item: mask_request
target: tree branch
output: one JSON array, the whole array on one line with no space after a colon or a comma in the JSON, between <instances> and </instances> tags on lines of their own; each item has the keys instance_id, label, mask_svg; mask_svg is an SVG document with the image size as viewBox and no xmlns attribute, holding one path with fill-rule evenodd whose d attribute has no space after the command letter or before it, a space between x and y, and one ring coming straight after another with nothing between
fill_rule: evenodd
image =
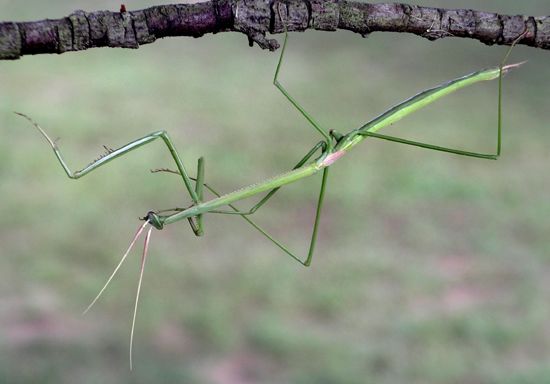
<instances>
[{"instance_id":1,"label":"tree branch","mask_svg":"<svg viewBox=\"0 0 550 384\"><path fill-rule=\"evenodd\" d=\"M290 31L302 31L309 28L327 31L342 29L358 33L363 36L376 31L383 31L412 33L431 40L452 36L475 39L487 44L509 45L523 33L519 44L550 50L550 16L535 17L519 15L513 16L470 10L453 10L402 4L374 4L348 0L291 0L282 2L278 0L209 0L202 3L162 5L129 12L122 5L120 12L101 11L93 12L76 11L66 18L28 22L0 22L0 59L18 59L23 55L47 53L61 53L99 47L137 48L141 45L151 43L160 38L171 36L186 36L199 37L207 33L234 31L243 33L248 37L250 45L255 42L264 49L275 50L279 46L276 40L265 38L266 33L282 33L281 15Z\"/></svg>"}]
</instances>

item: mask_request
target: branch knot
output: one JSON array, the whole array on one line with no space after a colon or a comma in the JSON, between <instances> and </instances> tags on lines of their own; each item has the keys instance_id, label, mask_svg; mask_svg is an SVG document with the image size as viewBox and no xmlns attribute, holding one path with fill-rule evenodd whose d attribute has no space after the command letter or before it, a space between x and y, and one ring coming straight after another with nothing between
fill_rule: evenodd
<instances>
[{"instance_id":1,"label":"branch knot","mask_svg":"<svg viewBox=\"0 0 550 384\"><path fill-rule=\"evenodd\" d=\"M248 36L250 47L255 41L261 48L273 51L279 47L278 41L271 39L267 39L265 35L269 28L271 17L270 0L235 0L233 8L234 24L233 29L243 33Z\"/></svg>"}]
</instances>

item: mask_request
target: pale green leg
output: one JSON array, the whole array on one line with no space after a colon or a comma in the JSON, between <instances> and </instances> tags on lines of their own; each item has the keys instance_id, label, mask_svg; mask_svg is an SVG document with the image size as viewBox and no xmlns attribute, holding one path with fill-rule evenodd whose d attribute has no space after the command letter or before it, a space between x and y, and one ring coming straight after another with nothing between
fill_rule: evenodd
<instances>
[{"instance_id":1,"label":"pale green leg","mask_svg":"<svg viewBox=\"0 0 550 384\"><path fill-rule=\"evenodd\" d=\"M475 152L471 152L462 150L439 146L411 140L403 139L398 137L379 134L366 131L366 132L359 133L360 135L367 136L390 141L419 147L437 151L439 151L472 157L495 160L499 158L500 152L500 145L499 143L497 153L493 154L487 154Z\"/></svg>"},{"instance_id":2,"label":"pale green leg","mask_svg":"<svg viewBox=\"0 0 550 384\"><path fill-rule=\"evenodd\" d=\"M501 68L499 79L498 92L497 123L497 140L495 153L491 154L467 151L464 150L434 145L422 142L414 141L392 136L371 132L367 130L358 132L359 135L372 137L399 143L415 146L432 150L439 151L466 156L485 159L497 160L501 153L502 129L502 67L504 64L504 60L501 66Z\"/></svg>"},{"instance_id":3,"label":"pale green leg","mask_svg":"<svg viewBox=\"0 0 550 384\"><path fill-rule=\"evenodd\" d=\"M204 173L205 169L204 164L204 158L200 157L198 160L197 171L197 176L195 180L195 191L200 202L202 202L204 197ZM196 236L201 236L204 234L203 221L203 214L196 216L196 222L191 218L187 218L190 224L192 229Z\"/></svg>"},{"instance_id":4,"label":"pale green leg","mask_svg":"<svg viewBox=\"0 0 550 384\"><path fill-rule=\"evenodd\" d=\"M233 212L217 211L213 211L213 213L232 213L240 215L240 216L261 233L270 240L284 252L304 266L310 266L312 259L316 243L321 211L325 193L328 174L328 167L323 169L322 183L317 204L316 213L313 229L308 252L306 260L304 261L291 251L284 245L282 243L275 239L266 231L248 217L247 216L250 212L241 213L233 204L229 204L229 207L235 211ZM209 189L213 194L219 197L222 195L206 184L205 183L205 187Z\"/></svg>"},{"instance_id":5,"label":"pale green leg","mask_svg":"<svg viewBox=\"0 0 550 384\"><path fill-rule=\"evenodd\" d=\"M252 215L272 197L280 188L275 188L250 209L245 212L240 211L237 207L232 204L227 205L234 211L224 211L216 210L208 212L210 213L239 215L251 225L291 257L305 266L309 266L311 262L316 241L321 210L325 192L326 181L328 175L327 168L324 169L322 183L316 210L316 214L307 259L303 261L285 246L274 238L266 231L247 216ZM322 141L317 144L297 163L293 169L301 168L319 149L325 150L326 146L325 142ZM206 183L201 184L219 198L222 195ZM179 172L166 169L160 169L152 172L166 172L179 174ZM168 211L182 211L182 208L175 208L156 212L157 213Z\"/></svg>"},{"instance_id":6,"label":"pale green leg","mask_svg":"<svg viewBox=\"0 0 550 384\"><path fill-rule=\"evenodd\" d=\"M415 146L428 149L450 153L465 156L493 160L497 160L501 154L502 144L502 87L503 69L512 50L516 44L528 32L525 31L513 42L507 51L500 65L500 72L498 80L498 94L497 117L497 140L495 153L489 154L485 153L466 151L464 150L434 145L422 142L414 141L392 136L375 133L367 130L358 132L358 134L399 143Z\"/></svg>"},{"instance_id":7,"label":"pale green leg","mask_svg":"<svg viewBox=\"0 0 550 384\"><path fill-rule=\"evenodd\" d=\"M210 211L210 213L229 214L247 215L251 215L254 213L270 199L281 187L279 187L272 190L263 198L256 204L246 212L224 211L218 210ZM321 141L314 146L292 169L297 169L301 167L320 149L325 150L326 146L325 142Z\"/></svg>"},{"instance_id":8,"label":"pale green leg","mask_svg":"<svg viewBox=\"0 0 550 384\"><path fill-rule=\"evenodd\" d=\"M74 172L70 170L61 153L57 145L39 125L26 115L21 113L15 113L23 117L36 127L43 136L48 142L67 176L72 179L78 179L106 164L113 160L126 154L140 147L150 143L159 138L164 142L177 166L178 172L181 176L184 184L191 197L192 201L197 204L201 201L197 192L200 191L200 185L196 185L197 191L193 188L192 182L174 145L167 132L163 131L157 131L129 143L117 149L108 151L105 155L94 161L82 169ZM191 224L194 231L199 228L196 224ZM199 168L201 168L201 162L199 159Z\"/></svg>"},{"instance_id":9,"label":"pale green leg","mask_svg":"<svg viewBox=\"0 0 550 384\"><path fill-rule=\"evenodd\" d=\"M285 27L285 32L283 45L281 49L281 52L274 76L273 83L281 92L290 103L309 121L312 125L324 138L327 145L328 149L332 149L332 143L331 138L328 132L320 126L320 125L286 90L278 80L280 70L287 45L288 34Z\"/></svg>"}]
</instances>

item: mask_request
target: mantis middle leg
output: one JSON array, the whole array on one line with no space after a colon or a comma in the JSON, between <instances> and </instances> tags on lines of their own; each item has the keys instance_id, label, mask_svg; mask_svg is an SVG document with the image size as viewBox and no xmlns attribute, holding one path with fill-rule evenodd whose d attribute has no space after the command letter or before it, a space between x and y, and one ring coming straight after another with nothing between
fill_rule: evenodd
<instances>
[{"instance_id":1,"label":"mantis middle leg","mask_svg":"<svg viewBox=\"0 0 550 384\"><path fill-rule=\"evenodd\" d=\"M242 211L232 204L228 204L232 211L218 210L211 211L208 213L240 215L246 221L263 235L271 241L284 252L304 266L310 266L316 242L318 229L327 180L328 174L328 168L325 168L323 173L320 191L317 204L316 211L310 244L306 260L304 261L301 259L280 242L272 237L269 233L247 216L252 215L270 199L280 188L275 188L267 193L260 201L247 211ZM326 151L326 145L324 141L319 141L292 169L299 168L312 158L319 149ZM205 187L216 196L220 198L221 194L208 184L201 182ZM152 172L166 172L178 174L180 172L167 169L159 169ZM170 210L180 210L178 207ZM197 179L197 186L199 184Z\"/></svg>"}]
</instances>

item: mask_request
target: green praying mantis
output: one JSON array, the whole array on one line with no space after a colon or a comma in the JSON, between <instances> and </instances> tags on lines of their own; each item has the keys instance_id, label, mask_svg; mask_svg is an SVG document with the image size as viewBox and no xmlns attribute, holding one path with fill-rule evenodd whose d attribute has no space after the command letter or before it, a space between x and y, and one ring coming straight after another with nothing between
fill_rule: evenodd
<instances>
[{"instance_id":1,"label":"green praying mantis","mask_svg":"<svg viewBox=\"0 0 550 384\"><path fill-rule=\"evenodd\" d=\"M132 353L137 311L146 260L153 228L160 230L169 225L183 220L187 220L195 236L203 236L203 219L206 214L238 215L293 259L306 267L311 265L315 247L330 167L357 145L369 137L454 154L484 159L496 160L501 155L502 123L502 76L522 63L505 65L514 43L510 48L499 66L478 71L449 81L419 93L400 103L363 125L345 134L323 128L287 91L279 81L279 76L287 45L288 35L285 27L284 40L272 83L322 137L298 162L292 170L222 195L209 184L205 182L205 163L202 157L198 159L196 177L192 177L187 170L172 140L166 131L157 131L133 141L115 150L109 149L106 154L80 170L73 172L66 163L55 141L51 139L44 129L24 113L15 112L33 124L49 144L67 176L72 179L79 179L106 164L130 152L159 139L164 143L176 165L176 170L164 168L152 171L172 173L178 175L190 197L191 202L190 206L150 211L141 219L145 222L138 229L124 254L102 288L84 312L88 312L101 296L124 262L142 233L146 231L130 332L130 370L132 366ZM412 113L455 91L476 83L498 79L498 112L496 151L491 154L481 153L446 147L380 134L379 130L394 123ZM315 216L308 250L305 258L299 257L286 246L274 238L254 221L250 217L269 201L281 187L318 174L322 175ZM260 201L249 209L244 211L237 208L233 203L263 193L267 193ZM205 199L205 189L214 195L212 199Z\"/></svg>"}]
</instances>

